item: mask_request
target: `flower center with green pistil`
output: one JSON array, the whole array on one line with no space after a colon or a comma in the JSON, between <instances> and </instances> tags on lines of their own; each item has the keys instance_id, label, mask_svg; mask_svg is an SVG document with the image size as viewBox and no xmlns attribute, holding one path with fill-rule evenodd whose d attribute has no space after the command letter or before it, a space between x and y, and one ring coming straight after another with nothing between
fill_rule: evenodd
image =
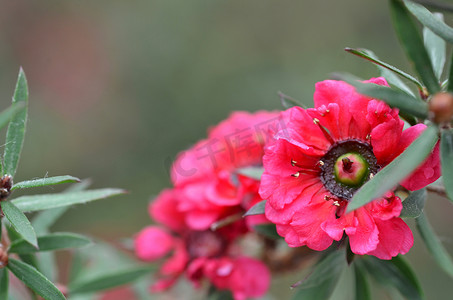
<instances>
[{"instance_id":1,"label":"flower center with green pistil","mask_svg":"<svg viewBox=\"0 0 453 300\"><path fill-rule=\"evenodd\" d=\"M333 144L327 152L321 159L322 163L320 165L321 171L320 178L326 189L330 191L335 196L344 200L350 200L356 191L371 177L378 172L380 168L371 147L368 143L355 139L340 141Z\"/></svg>"},{"instance_id":2,"label":"flower center with green pistil","mask_svg":"<svg viewBox=\"0 0 453 300\"><path fill-rule=\"evenodd\" d=\"M334 166L334 173L337 181L345 185L350 186L361 186L369 172L368 163L360 154L356 153L346 153L338 158Z\"/></svg>"}]
</instances>

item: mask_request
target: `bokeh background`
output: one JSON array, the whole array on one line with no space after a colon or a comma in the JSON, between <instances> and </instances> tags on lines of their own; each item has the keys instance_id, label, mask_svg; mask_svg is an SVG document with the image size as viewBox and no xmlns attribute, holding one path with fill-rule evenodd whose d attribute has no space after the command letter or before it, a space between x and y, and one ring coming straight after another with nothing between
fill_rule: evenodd
<instances>
[{"instance_id":1,"label":"bokeh background","mask_svg":"<svg viewBox=\"0 0 453 300\"><path fill-rule=\"evenodd\" d=\"M67 174L92 179L94 188L121 187L130 191L127 195L72 208L57 225L56 229L87 233L110 240L130 237L150 222L146 208L148 203L162 188L170 186L168 168L176 154L204 136L208 126L216 124L235 110L282 109L276 92L281 91L311 106L315 83L328 78L331 72L347 71L365 78L378 75L372 65L343 51L345 46L370 48L381 58L405 70L409 67L393 31L386 1L344 0L340 1L202 0L120 1L115 0L81 1L44 0L40 1L0 0L0 109L6 108L10 102L19 66L23 66L29 80L30 92L29 122L23 154L16 180ZM433 263L416 232L416 243L408 256L421 280L427 299L447 299L453 292L452 281ZM433 197L427 202L427 213L448 250L453 254L453 208L447 200ZM272 295L291 295L287 285L278 280L273 286ZM52 192L55 188L44 188L41 192ZM452 15L446 15L447 23Z\"/></svg>"}]
</instances>

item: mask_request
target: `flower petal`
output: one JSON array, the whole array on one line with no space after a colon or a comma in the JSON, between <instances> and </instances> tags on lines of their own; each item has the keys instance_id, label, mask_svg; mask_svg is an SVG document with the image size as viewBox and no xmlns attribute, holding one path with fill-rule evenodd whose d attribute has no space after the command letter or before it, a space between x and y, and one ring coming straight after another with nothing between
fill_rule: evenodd
<instances>
[{"instance_id":1,"label":"flower petal","mask_svg":"<svg viewBox=\"0 0 453 300\"><path fill-rule=\"evenodd\" d=\"M349 227L345 229L346 234L349 236L350 242L351 251L357 254L362 255L366 254L376 249L379 240L378 236L379 232L374 220L368 212L364 208L360 208L353 212L351 212L355 214L353 222Z\"/></svg>"},{"instance_id":2,"label":"flower petal","mask_svg":"<svg viewBox=\"0 0 453 300\"><path fill-rule=\"evenodd\" d=\"M178 204L181 197L181 192L176 189L164 189L158 196L155 200L150 203L149 208L149 213L151 217L156 221L164 225L177 232L179 232L185 228L185 225L183 213L178 209Z\"/></svg>"},{"instance_id":3,"label":"flower petal","mask_svg":"<svg viewBox=\"0 0 453 300\"><path fill-rule=\"evenodd\" d=\"M377 219L375 220L377 227L379 231L379 242L375 250L368 252L367 254L376 256L380 259L390 260L391 258L396 256L399 254L403 255L407 253L413 245L414 239L411 231L407 224L400 218L393 218L389 220L381 220Z\"/></svg>"},{"instance_id":4,"label":"flower petal","mask_svg":"<svg viewBox=\"0 0 453 300\"><path fill-rule=\"evenodd\" d=\"M420 189L435 181L440 177L441 173L440 153L439 146L439 141L433 149L431 153L421 165L407 178L400 184L407 189L412 191ZM403 131L399 146L397 150L398 155L404 151L425 129L426 125L422 124L418 124Z\"/></svg>"},{"instance_id":5,"label":"flower petal","mask_svg":"<svg viewBox=\"0 0 453 300\"><path fill-rule=\"evenodd\" d=\"M373 128L371 132L371 142L373 149L375 155L378 163L383 166L387 165L390 161L394 159L395 149L397 148L400 141L401 133L403 126L398 120L393 119L386 122L380 124Z\"/></svg>"},{"instance_id":6,"label":"flower petal","mask_svg":"<svg viewBox=\"0 0 453 300\"><path fill-rule=\"evenodd\" d=\"M175 246L174 238L165 230L155 226L150 226L141 230L136 237L134 241L134 247L136 256L140 259L144 261L153 261L163 257Z\"/></svg>"}]
</instances>

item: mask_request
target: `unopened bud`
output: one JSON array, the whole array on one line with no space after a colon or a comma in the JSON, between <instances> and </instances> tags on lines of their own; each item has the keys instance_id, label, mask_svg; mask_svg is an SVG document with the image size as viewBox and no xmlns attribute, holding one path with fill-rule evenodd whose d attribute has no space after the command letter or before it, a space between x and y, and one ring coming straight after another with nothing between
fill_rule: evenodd
<instances>
[{"instance_id":1,"label":"unopened bud","mask_svg":"<svg viewBox=\"0 0 453 300\"><path fill-rule=\"evenodd\" d=\"M8 263L8 255L6 251L3 247L3 246L0 242L0 269L5 267Z\"/></svg>"},{"instance_id":2,"label":"unopened bud","mask_svg":"<svg viewBox=\"0 0 453 300\"><path fill-rule=\"evenodd\" d=\"M441 123L447 123L451 121L453 116L453 96L451 93L443 92L439 92L432 97L429 103L430 118L433 122L438 124Z\"/></svg>"},{"instance_id":3,"label":"unopened bud","mask_svg":"<svg viewBox=\"0 0 453 300\"><path fill-rule=\"evenodd\" d=\"M12 178L10 175L6 175L0 178L0 201L5 199L10 195L12 186L13 184Z\"/></svg>"}]
</instances>

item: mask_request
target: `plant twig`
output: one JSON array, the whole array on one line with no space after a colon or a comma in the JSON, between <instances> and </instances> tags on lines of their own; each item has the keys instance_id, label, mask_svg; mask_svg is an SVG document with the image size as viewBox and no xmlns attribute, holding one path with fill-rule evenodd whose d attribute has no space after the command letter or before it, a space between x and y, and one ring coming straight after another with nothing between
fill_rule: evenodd
<instances>
[{"instance_id":1,"label":"plant twig","mask_svg":"<svg viewBox=\"0 0 453 300\"><path fill-rule=\"evenodd\" d=\"M438 2L429 0L412 0L412 1L428 7L435 9L451 12L453 12L453 6L449 4L443 3Z\"/></svg>"},{"instance_id":2,"label":"plant twig","mask_svg":"<svg viewBox=\"0 0 453 300\"><path fill-rule=\"evenodd\" d=\"M446 193L445 187L441 186L431 185L433 186L428 186L426 187L427 191L438 194L439 195L448 198L447 194Z\"/></svg>"}]
</instances>

